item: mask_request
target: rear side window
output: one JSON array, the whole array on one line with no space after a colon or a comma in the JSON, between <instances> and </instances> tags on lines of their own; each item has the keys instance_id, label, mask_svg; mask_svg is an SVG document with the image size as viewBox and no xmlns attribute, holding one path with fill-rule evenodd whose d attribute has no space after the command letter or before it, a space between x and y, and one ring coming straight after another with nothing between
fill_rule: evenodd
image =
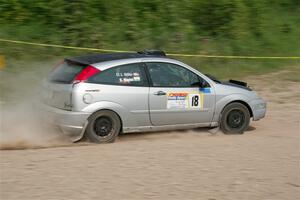
<instances>
[{"instance_id":1,"label":"rear side window","mask_svg":"<svg viewBox=\"0 0 300 200\"><path fill-rule=\"evenodd\" d=\"M80 65L72 62L66 61L65 61L57 67L48 77L48 79L52 82L62 83L66 83L67 84L72 82L76 75L82 71L85 67L84 65Z\"/></svg>"},{"instance_id":2,"label":"rear side window","mask_svg":"<svg viewBox=\"0 0 300 200\"><path fill-rule=\"evenodd\" d=\"M198 87L200 81L198 75L183 67L170 63L148 62L150 63L146 63L146 64L148 68L152 83L154 87Z\"/></svg>"},{"instance_id":3,"label":"rear side window","mask_svg":"<svg viewBox=\"0 0 300 200\"><path fill-rule=\"evenodd\" d=\"M88 79L87 83L92 83L105 84L114 85L135 86L146 86L149 84L148 83L143 65L140 63L134 63L132 64L124 65L116 67L111 68L104 71L102 71L96 75Z\"/></svg>"}]
</instances>

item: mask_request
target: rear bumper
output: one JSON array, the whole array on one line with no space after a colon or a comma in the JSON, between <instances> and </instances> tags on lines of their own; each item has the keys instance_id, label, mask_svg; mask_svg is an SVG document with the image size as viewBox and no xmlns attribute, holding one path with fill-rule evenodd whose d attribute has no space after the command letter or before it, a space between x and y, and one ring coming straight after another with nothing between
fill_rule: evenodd
<instances>
[{"instance_id":1,"label":"rear bumper","mask_svg":"<svg viewBox=\"0 0 300 200\"><path fill-rule=\"evenodd\" d=\"M56 126L60 128L64 134L68 135L70 137L72 141L76 141L80 139L83 135L85 128L87 124L87 120L91 113L69 111L56 108L43 104L38 103L36 107L41 116L42 121L47 123L48 124Z\"/></svg>"},{"instance_id":2,"label":"rear bumper","mask_svg":"<svg viewBox=\"0 0 300 200\"><path fill-rule=\"evenodd\" d=\"M253 114L253 120L256 121L261 119L265 117L266 113L266 102L262 99L256 99L252 101L251 100L250 104Z\"/></svg>"}]
</instances>

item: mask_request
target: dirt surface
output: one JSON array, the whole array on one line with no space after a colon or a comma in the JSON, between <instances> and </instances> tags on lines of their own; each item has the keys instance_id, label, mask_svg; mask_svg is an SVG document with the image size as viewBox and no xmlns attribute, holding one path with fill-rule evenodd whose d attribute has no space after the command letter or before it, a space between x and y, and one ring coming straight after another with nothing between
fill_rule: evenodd
<instances>
[{"instance_id":1,"label":"dirt surface","mask_svg":"<svg viewBox=\"0 0 300 200\"><path fill-rule=\"evenodd\" d=\"M281 81L280 77L288 77L290 72L282 72L256 77L249 77L248 81L268 102L268 112L266 118L257 122L252 122L249 130L242 135L225 135L219 132L215 135L210 134L207 129L152 133L129 134L120 136L116 143L100 145L82 143L50 148L19 150L2 150L0 164L1 175L0 196L4 200L17 199L161 199L205 199L210 200L223 199L280 200L287 199L294 200L300 198L300 91L300 84L289 80Z\"/></svg>"}]
</instances>

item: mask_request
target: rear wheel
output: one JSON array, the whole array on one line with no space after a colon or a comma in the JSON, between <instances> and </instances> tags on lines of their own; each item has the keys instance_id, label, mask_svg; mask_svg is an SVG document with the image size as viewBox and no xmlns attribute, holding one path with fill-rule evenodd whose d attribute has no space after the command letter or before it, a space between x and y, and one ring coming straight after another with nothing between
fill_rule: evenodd
<instances>
[{"instance_id":1,"label":"rear wheel","mask_svg":"<svg viewBox=\"0 0 300 200\"><path fill-rule=\"evenodd\" d=\"M89 118L89 122L87 127L86 130L86 135L88 139L92 142L99 143L109 143L114 142L119 133L121 129L121 122L119 116L115 113L111 111L107 110L102 110L104 111L99 111L95 113Z\"/></svg>"},{"instance_id":2,"label":"rear wheel","mask_svg":"<svg viewBox=\"0 0 300 200\"><path fill-rule=\"evenodd\" d=\"M250 114L248 108L244 105L240 103L231 103L225 107L222 113L221 122L221 130L226 134L241 134L248 128L250 121Z\"/></svg>"}]
</instances>

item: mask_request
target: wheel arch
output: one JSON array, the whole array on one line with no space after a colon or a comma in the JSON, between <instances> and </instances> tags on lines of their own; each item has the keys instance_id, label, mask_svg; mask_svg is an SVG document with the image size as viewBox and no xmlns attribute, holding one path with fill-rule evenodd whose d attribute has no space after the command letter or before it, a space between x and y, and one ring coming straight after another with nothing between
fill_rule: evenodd
<instances>
[{"instance_id":1,"label":"wheel arch","mask_svg":"<svg viewBox=\"0 0 300 200\"><path fill-rule=\"evenodd\" d=\"M248 96L238 93L234 94L232 94L224 96L219 99L216 100L214 115L212 121L214 123L219 123L221 115L224 110L225 107L232 103L237 102L242 104L247 107L248 110L251 116L252 117L253 117L253 113L251 107L249 103L251 100Z\"/></svg>"},{"instance_id":2,"label":"wheel arch","mask_svg":"<svg viewBox=\"0 0 300 200\"><path fill-rule=\"evenodd\" d=\"M115 113L118 117L120 121L121 127L120 132L124 131L123 130L123 122L121 117L119 113L116 111L112 109L102 108L103 109L99 109L90 114L91 115L87 118L88 122L89 120L93 114L94 114L101 111L109 111Z\"/></svg>"},{"instance_id":3,"label":"wheel arch","mask_svg":"<svg viewBox=\"0 0 300 200\"><path fill-rule=\"evenodd\" d=\"M222 110L221 113L223 113L224 109L230 104L235 103L239 103L247 107L248 111L249 111L250 117L253 117L253 112L249 104L246 102L242 100L234 100L230 102L225 105Z\"/></svg>"},{"instance_id":4,"label":"wheel arch","mask_svg":"<svg viewBox=\"0 0 300 200\"><path fill-rule=\"evenodd\" d=\"M82 130L80 135L76 141L77 141L81 140L84 136L86 131L86 126L87 128L88 124L90 118L93 114L102 110L108 110L113 112L118 116L120 120L121 126L120 132L122 132L124 130L124 126L126 126L129 124L133 124L135 123L132 119L131 117L126 118L126 116L130 116L130 113L126 108L119 104L114 102L108 101L100 101L87 105L84 109L80 110L83 112L90 113L85 122Z\"/></svg>"},{"instance_id":5,"label":"wheel arch","mask_svg":"<svg viewBox=\"0 0 300 200\"><path fill-rule=\"evenodd\" d=\"M86 112L91 113L91 115L101 110L108 110L112 111L118 115L122 123L122 126L125 127L136 126L137 123L135 118L132 117L132 113L125 107L115 102L107 101L100 101L89 105L82 110L82 111Z\"/></svg>"}]
</instances>

